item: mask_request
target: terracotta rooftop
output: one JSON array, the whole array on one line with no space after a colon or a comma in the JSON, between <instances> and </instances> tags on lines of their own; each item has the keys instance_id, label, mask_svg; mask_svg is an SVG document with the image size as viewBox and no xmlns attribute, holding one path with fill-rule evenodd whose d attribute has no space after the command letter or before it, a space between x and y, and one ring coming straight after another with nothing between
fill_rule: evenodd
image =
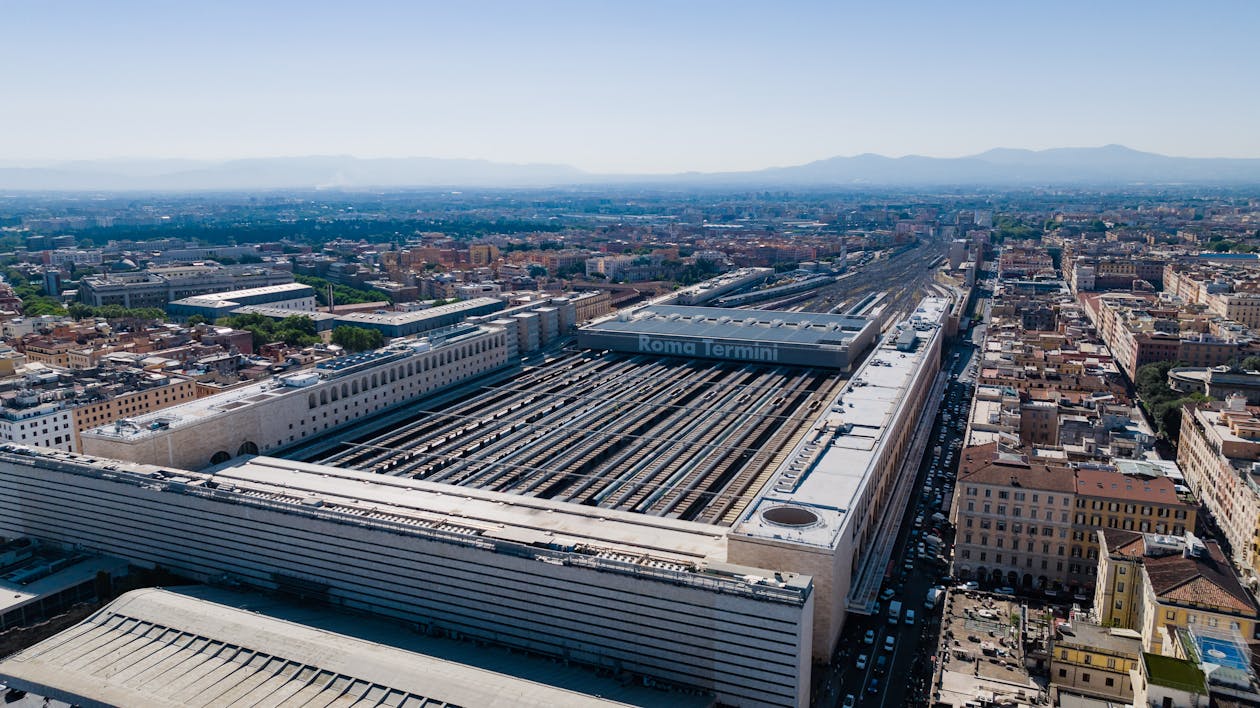
<instances>
[{"instance_id":1,"label":"terracotta rooftop","mask_svg":"<svg viewBox=\"0 0 1260 708\"><path fill-rule=\"evenodd\" d=\"M1182 605L1193 604L1214 606L1235 613L1254 617L1260 614L1253 599L1243 587L1215 541L1204 541L1204 552L1201 556L1188 558L1182 555L1173 555L1144 559L1144 564L1154 593L1163 601Z\"/></svg>"},{"instance_id":2,"label":"terracotta rooftop","mask_svg":"<svg viewBox=\"0 0 1260 708\"><path fill-rule=\"evenodd\" d=\"M1098 530L1102 535L1109 554L1137 557L1145 555L1145 548L1144 535L1138 532L1114 528L1103 528Z\"/></svg>"},{"instance_id":3,"label":"terracotta rooftop","mask_svg":"<svg viewBox=\"0 0 1260 708\"><path fill-rule=\"evenodd\" d=\"M1018 486L1023 488L1068 493L1075 492L1074 477L1071 470L1046 465L1042 463L1030 463L1017 456L997 453L997 442L964 449L958 480L973 483L1000 486Z\"/></svg>"},{"instance_id":4,"label":"terracotta rooftop","mask_svg":"<svg viewBox=\"0 0 1260 708\"><path fill-rule=\"evenodd\" d=\"M1178 499L1173 481L1165 476L1151 479L1140 478L1108 470L1076 469L1076 491L1079 495L1129 501L1150 504L1164 504L1182 506L1189 506Z\"/></svg>"}]
</instances>

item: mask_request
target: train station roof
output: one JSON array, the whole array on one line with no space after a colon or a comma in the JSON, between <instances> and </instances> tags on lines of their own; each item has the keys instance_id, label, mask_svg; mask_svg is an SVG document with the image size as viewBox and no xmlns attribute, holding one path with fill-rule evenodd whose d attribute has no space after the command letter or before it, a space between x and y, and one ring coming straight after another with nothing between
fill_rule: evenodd
<instances>
[{"instance_id":1,"label":"train station roof","mask_svg":"<svg viewBox=\"0 0 1260 708\"><path fill-rule=\"evenodd\" d=\"M652 305L625 312L619 316L587 326L586 330L606 333L665 336L681 336L710 339L805 345L845 345L873 323L870 319L823 313L803 313L673 305Z\"/></svg>"},{"instance_id":2,"label":"train station roof","mask_svg":"<svg viewBox=\"0 0 1260 708\"><path fill-rule=\"evenodd\" d=\"M14 688L72 704L151 706L341 705L442 706L571 706L654 705L661 693L635 684L601 677L589 670L456 641L426 637L386 621L342 614L260 595L194 586L169 590L153 588L129 592L79 624L0 662L0 681ZM670 693L670 701L697 707L711 704L711 697Z\"/></svg>"}]
</instances>

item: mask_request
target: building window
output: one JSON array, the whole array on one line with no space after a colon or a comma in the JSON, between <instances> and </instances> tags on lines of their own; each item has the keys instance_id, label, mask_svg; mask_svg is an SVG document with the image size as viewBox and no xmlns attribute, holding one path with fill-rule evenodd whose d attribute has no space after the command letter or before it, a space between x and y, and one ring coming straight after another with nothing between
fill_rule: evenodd
<instances>
[{"instance_id":1,"label":"building window","mask_svg":"<svg viewBox=\"0 0 1260 708\"><path fill-rule=\"evenodd\" d=\"M1167 610L1165 614L1166 620L1171 621L1175 621L1176 617L1176 614L1174 610Z\"/></svg>"}]
</instances>

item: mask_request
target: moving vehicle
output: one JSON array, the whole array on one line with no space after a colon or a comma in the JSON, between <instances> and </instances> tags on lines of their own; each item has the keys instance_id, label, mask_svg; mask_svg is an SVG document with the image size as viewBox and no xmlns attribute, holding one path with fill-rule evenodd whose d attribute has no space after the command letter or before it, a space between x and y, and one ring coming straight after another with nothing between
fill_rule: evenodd
<instances>
[{"instance_id":1,"label":"moving vehicle","mask_svg":"<svg viewBox=\"0 0 1260 708\"><path fill-rule=\"evenodd\" d=\"M859 655L855 663L856 668L859 670L865 670L867 666L868 660L868 655L864 653Z\"/></svg>"},{"instance_id":2,"label":"moving vehicle","mask_svg":"<svg viewBox=\"0 0 1260 708\"><path fill-rule=\"evenodd\" d=\"M914 610L907 609L905 613L904 623L907 625L911 625L915 624L915 620L916 618Z\"/></svg>"},{"instance_id":3,"label":"moving vehicle","mask_svg":"<svg viewBox=\"0 0 1260 708\"><path fill-rule=\"evenodd\" d=\"M895 636L890 634L891 635L886 636L884 644L884 649L890 652L894 650L895 646Z\"/></svg>"}]
</instances>

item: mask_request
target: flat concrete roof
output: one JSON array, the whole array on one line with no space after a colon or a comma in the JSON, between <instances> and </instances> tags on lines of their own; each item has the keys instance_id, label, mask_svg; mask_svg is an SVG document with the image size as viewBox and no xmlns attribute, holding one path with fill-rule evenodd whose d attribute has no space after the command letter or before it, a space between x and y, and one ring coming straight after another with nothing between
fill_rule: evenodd
<instances>
[{"instance_id":1,"label":"flat concrete roof","mask_svg":"<svg viewBox=\"0 0 1260 708\"><path fill-rule=\"evenodd\" d=\"M896 333L889 333L848 382L820 413L818 418L751 505L731 533L757 538L774 539L827 548L835 547L849 511L871 479L873 468L879 459L891 419L928 354L927 341L940 334L940 323L950 306L947 297L926 297L911 317L928 326L915 330L918 343L914 350L906 353L896 348ZM773 522L762 513L779 506L805 508L819 518L817 524L794 526Z\"/></svg>"},{"instance_id":2,"label":"flat concrete roof","mask_svg":"<svg viewBox=\"0 0 1260 708\"><path fill-rule=\"evenodd\" d=\"M201 587L166 589L150 588L127 593L83 622L1 662L0 676L12 686L70 702L140 706L338 705L449 706L568 706L669 704L700 707L712 704L712 698L661 692L596 676L593 672L496 650L425 638L383 621L337 615L325 609L304 608L262 596Z\"/></svg>"},{"instance_id":3,"label":"flat concrete roof","mask_svg":"<svg viewBox=\"0 0 1260 708\"><path fill-rule=\"evenodd\" d=\"M220 486L229 481L239 491L255 491L281 498L318 498L328 505L339 504L419 519L439 526L444 524L486 531L497 539L565 546L590 543L637 553L650 553L661 559L685 563L726 560L725 529L718 526L505 493L268 457L241 458L213 473Z\"/></svg>"},{"instance_id":4,"label":"flat concrete roof","mask_svg":"<svg viewBox=\"0 0 1260 708\"><path fill-rule=\"evenodd\" d=\"M806 313L669 305L651 305L628 312L625 318L619 317L588 325L582 329L598 333L667 336L680 336L711 339L820 346L829 345L846 345L866 328L873 325L870 319L823 313Z\"/></svg>"},{"instance_id":5,"label":"flat concrete roof","mask_svg":"<svg viewBox=\"0 0 1260 708\"><path fill-rule=\"evenodd\" d=\"M89 581L94 580L99 572L123 574L129 562L116 558L96 555L85 556L71 565L48 575L28 582L23 582L14 574L27 570L37 562L41 564L49 562L46 556L38 561L32 557L32 563L24 564L10 570L0 577L0 614ZM66 552L63 557L74 557L73 553Z\"/></svg>"},{"instance_id":6,"label":"flat concrete roof","mask_svg":"<svg viewBox=\"0 0 1260 708\"><path fill-rule=\"evenodd\" d=\"M267 457L239 457L211 473L176 470L7 443L0 446L0 459L131 484L161 485L168 493L206 497L220 503L260 506L286 512L372 528L385 528L394 533L468 545L493 551L502 543L531 547L537 555L587 566L790 604L804 603L812 591L812 577L773 569L732 568L727 565L726 529L718 526L582 505Z\"/></svg>"},{"instance_id":7,"label":"flat concrete roof","mask_svg":"<svg viewBox=\"0 0 1260 708\"><path fill-rule=\"evenodd\" d=\"M393 325L400 325L423 321L469 310L503 303L502 299L482 297L409 312L389 312L381 314L377 313L354 312L336 315L339 321Z\"/></svg>"},{"instance_id":8,"label":"flat concrete roof","mask_svg":"<svg viewBox=\"0 0 1260 708\"><path fill-rule=\"evenodd\" d=\"M296 297L298 293L314 297L315 291L311 286L295 282L282 284L192 296L173 301L169 304L204 306L213 306L233 301L239 298L273 294L292 293Z\"/></svg>"}]
</instances>

